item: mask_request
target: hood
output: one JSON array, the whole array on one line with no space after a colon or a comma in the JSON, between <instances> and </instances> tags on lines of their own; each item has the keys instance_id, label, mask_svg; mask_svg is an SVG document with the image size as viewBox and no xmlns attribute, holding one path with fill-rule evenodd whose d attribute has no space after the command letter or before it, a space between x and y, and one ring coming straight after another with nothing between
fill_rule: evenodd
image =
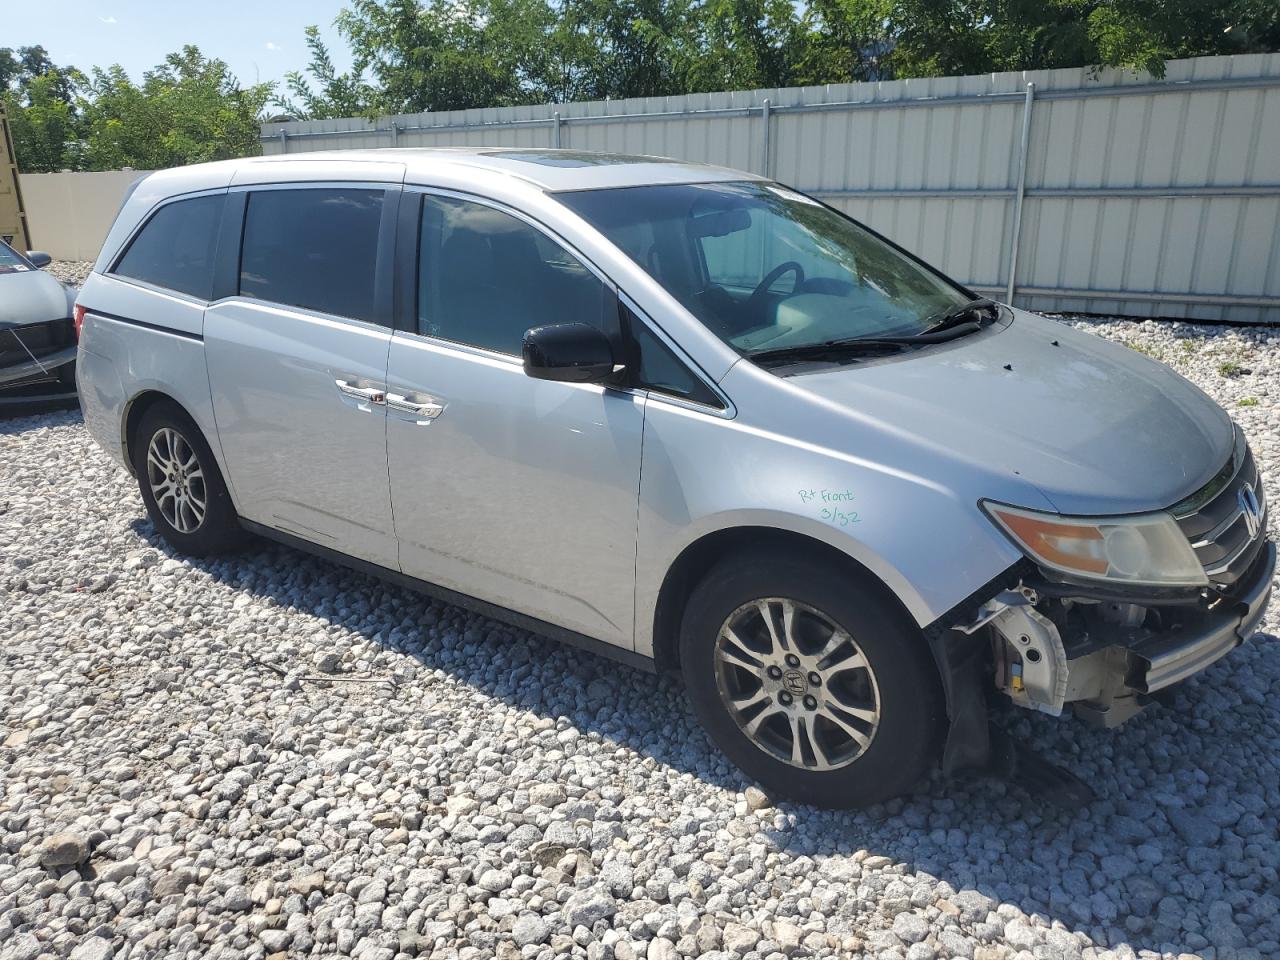
<instances>
[{"instance_id":1,"label":"hood","mask_svg":"<svg viewBox=\"0 0 1280 960\"><path fill-rule=\"evenodd\" d=\"M0 329L10 326L45 322L70 317L75 294L52 276L40 270L0 273Z\"/></svg>"},{"instance_id":2,"label":"hood","mask_svg":"<svg viewBox=\"0 0 1280 960\"><path fill-rule=\"evenodd\" d=\"M1124 514L1168 507L1207 482L1231 454L1234 431L1229 417L1211 398L1169 368L1127 348L1046 319L1018 311L1012 324L897 358L787 378L792 385L934 446L954 449L1033 484L1061 513L1089 515Z\"/></svg>"}]
</instances>

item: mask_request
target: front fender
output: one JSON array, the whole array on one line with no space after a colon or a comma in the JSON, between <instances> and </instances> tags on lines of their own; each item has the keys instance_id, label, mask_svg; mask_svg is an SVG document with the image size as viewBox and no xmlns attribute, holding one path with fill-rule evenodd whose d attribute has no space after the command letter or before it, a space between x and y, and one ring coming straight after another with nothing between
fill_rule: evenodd
<instances>
[{"instance_id":1,"label":"front fender","mask_svg":"<svg viewBox=\"0 0 1280 960\"><path fill-rule=\"evenodd\" d=\"M861 449L857 438L849 436L847 448L833 449L752 427L746 423L652 401L647 406L638 516L635 651L653 655L655 614L662 585L674 562L690 545L711 534L739 527L766 527L802 536L840 550L879 578L923 628L1020 559L1020 554L994 527L977 505L982 494L963 482L947 485L932 477L896 466L905 460L886 449L879 461L844 451Z\"/></svg>"}]
</instances>

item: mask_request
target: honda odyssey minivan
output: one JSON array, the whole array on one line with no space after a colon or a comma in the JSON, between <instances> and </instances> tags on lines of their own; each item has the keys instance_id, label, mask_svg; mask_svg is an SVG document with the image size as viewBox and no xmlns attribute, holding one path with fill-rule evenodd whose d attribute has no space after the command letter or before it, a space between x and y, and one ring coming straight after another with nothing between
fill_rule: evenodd
<instances>
[{"instance_id":1,"label":"honda odyssey minivan","mask_svg":"<svg viewBox=\"0 0 1280 960\"><path fill-rule=\"evenodd\" d=\"M76 306L81 401L92 436L137 479L150 520L175 549L199 556L234 549L249 531L316 552L639 667L678 671L706 730L738 767L776 793L827 806L856 806L901 793L937 762L951 772L989 760L988 704L999 696L1028 709L1116 726L1253 635L1270 594L1277 551L1266 535L1264 489L1244 435L1212 400L1160 363L1068 327L979 297L847 216L797 191L748 173L654 158L529 149L364 151L238 160L160 171L141 180L124 203Z\"/></svg>"}]
</instances>

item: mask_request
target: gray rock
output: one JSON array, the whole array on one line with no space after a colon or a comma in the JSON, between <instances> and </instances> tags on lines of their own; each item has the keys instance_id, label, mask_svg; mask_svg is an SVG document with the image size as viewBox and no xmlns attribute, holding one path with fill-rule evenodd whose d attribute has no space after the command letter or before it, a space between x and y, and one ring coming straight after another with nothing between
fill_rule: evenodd
<instances>
[{"instance_id":1,"label":"gray rock","mask_svg":"<svg viewBox=\"0 0 1280 960\"><path fill-rule=\"evenodd\" d=\"M72 831L63 831L47 837L42 841L39 852L40 863L46 867L68 866L82 863L88 857L88 845L84 834Z\"/></svg>"},{"instance_id":2,"label":"gray rock","mask_svg":"<svg viewBox=\"0 0 1280 960\"><path fill-rule=\"evenodd\" d=\"M264 948L270 953L276 953L286 950L293 940L293 934L287 930L273 929L266 929L259 934L259 938Z\"/></svg>"},{"instance_id":3,"label":"gray rock","mask_svg":"<svg viewBox=\"0 0 1280 960\"><path fill-rule=\"evenodd\" d=\"M591 927L596 921L612 917L617 912L617 904L614 898L598 891L588 890L573 894L565 904L564 914L570 928L581 926Z\"/></svg>"},{"instance_id":4,"label":"gray rock","mask_svg":"<svg viewBox=\"0 0 1280 960\"><path fill-rule=\"evenodd\" d=\"M105 864L96 868L95 872L98 880L104 883L119 883L136 875L138 868L138 863L130 858Z\"/></svg>"},{"instance_id":5,"label":"gray rock","mask_svg":"<svg viewBox=\"0 0 1280 960\"><path fill-rule=\"evenodd\" d=\"M544 943L551 934L551 926L547 920L537 914L525 913L518 917L514 923L511 930L512 938L518 946L525 947Z\"/></svg>"},{"instance_id":6,"label":"gray rock","mask_svg":"<svg viewBox=\"0 0 1280 960\"><path fill-rule=\"evenodd\" d=\"M73 948L69 956L69 960L112 960L115 952L111 942L99 936L89 936Z\"/></svg>"},{"instance_id":7,"label":"gray rock","mask_svg":"<svg viewBox=\"0 0 1280 960\"><path fill-rule=\"evenodd\" d=\"M924 940L930 932L930 925L926 918L919 914L903 912L897 915L892 925L893 932L907 944L917 943Z\"/></svg>"},{"instance_id":8,"label":"gray rock","mask_svg":"<svg viewBox=\"0 0 1280 960\"><path fill-rule=\"evenodd\" d=\"M753 950L760 939L759 932L743 924L735 922L730 922L724 926L722 938L723 947L730 952L741 955Z\"/></svg>"},{"instance_id":9,"label":"gray rock","mask_svg":"<svg viewBox=\"0 0 1280 960\"><path fill-rule=\"evenodd\" d=\"M0 954L6 960L37 960L41 952L41 945L38 939L31 933L23 933L14 938L9 944L6 951Z\"/></svg>"},{"instance_id":10,"label":"gray rock","mask_svg":"<svg viewBox=\"0 0 1280 960\"><path fill-rule=\"evenodd\" d=\"M753 812L766 808L772 805L768 796L761 790L754 786L749 786L745 791L745 799L748 809Z\"/></svg>"},{"instance_id":11,"label":"gray rock","mask_svg":"<svg viewBox=\"0 0 1280 960\"><path fill-rule=\"evenodd\" d=\"M253 906L250 898L248 889L243 885L235 885L226 891L223 897L224 906L227 910L237 912L248 911Z\"/></svg>"}]
</instances>

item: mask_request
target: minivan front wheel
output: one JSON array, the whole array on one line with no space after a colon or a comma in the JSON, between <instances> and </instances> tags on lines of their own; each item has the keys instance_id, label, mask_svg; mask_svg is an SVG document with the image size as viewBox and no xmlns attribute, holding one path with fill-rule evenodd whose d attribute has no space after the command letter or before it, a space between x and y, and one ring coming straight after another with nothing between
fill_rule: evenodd
<instances>
[{"instance_id":1,"label":"minivan front wheel","mask_svg":"<svg viewBox=\"0 0 1280 960\"><path fill-rule=\"evenodd\" d=\"M799 556L788 558L755 556L736 558L713 569L695 589L686 608L681 639L681 666L696 713L714 740L736 764L773 794L827 807L860 807L907 791L935 761L942 708L936 671L919 630L874 590L849 573Z\"/></svg>"},{"instance_id":2,"label":"minivan front wheel","mask_svg":"<svg viewBox=\"0 0 1280 960\"><path fill-rule=\"evenodd\" d=\"M142 416L131 444L131 454L143 501L154 526L167 542L183 553L198 556L217 554L233 549L243 542L243 533L212 452L197 426L176 404L161 401L148 408Z\"/></svg>"}]
</instances>

